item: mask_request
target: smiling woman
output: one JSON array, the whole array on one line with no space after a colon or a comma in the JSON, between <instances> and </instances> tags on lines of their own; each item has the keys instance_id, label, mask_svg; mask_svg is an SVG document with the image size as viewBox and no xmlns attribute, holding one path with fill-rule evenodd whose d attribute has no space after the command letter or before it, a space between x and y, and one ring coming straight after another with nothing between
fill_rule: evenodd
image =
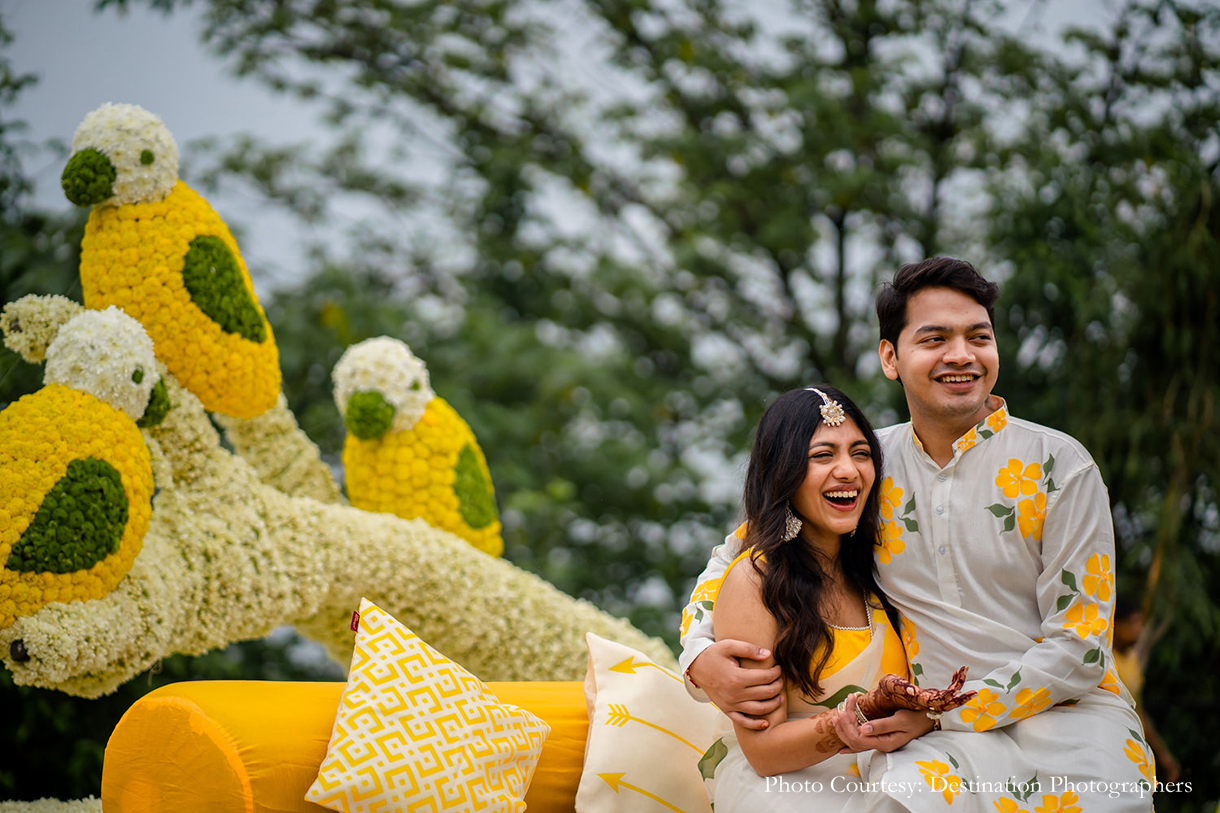
<instances>
[{"instance_id":1,"label":"smiling woman","mask_svg":"<svg viewBox=\"0 0 1220 813\"><path fill-rule=\"evenodd\" d=\"M811 802L806 791L788 799L783 787L829 789L854 766L854 757L839 753L843 746L833 726L839 704L858 692L860 713L869 717L888 715L903 709L923 712L951 708L967 701L972 693L959 694L962 673L946 691L920 689L908 683L907 663L894 612L876 584L872 562L879 524L879 494L875 487L882 462L880 444L861 410L839 390L824 385L786 393L769 407L758 428L746 478L746 548L728 570L715 598L714 626L716 639L745 641L775 654L756 664L763 669L778 667L784 686L779 706L765 716L766 728L754 731L722 717L720 745L709 750L703 769L718 811L798 808ZM818 798L830 810L850 800L850 793L829 790Z\"/></svg>"}]
</instances>

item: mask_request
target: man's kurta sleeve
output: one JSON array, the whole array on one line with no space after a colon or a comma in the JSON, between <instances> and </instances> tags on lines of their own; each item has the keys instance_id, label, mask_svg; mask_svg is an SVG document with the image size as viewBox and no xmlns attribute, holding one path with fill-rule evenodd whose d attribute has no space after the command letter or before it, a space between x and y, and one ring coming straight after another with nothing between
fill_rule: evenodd
<instances>
[{"instance_id":1,"label":"man's kurta sleeve","mask_svg":"<svg viewBox=\"0 0 1220 813\"><path fill-rule=\"evenodd\" d=\"M724 575L730 565L741 549L743 526L726 538L725 542L715 548L706 568L699 576L692 594L682 614L680 641L683 648L679 658L679 663L688 692L696 699L705 702L709 700L706 693L693 686L686 677L686 670L705 649L715 642L712 620L713 605Z\"/></svg>"},{"instance_id":2,"label":"man's kurta sleeve","mask_svg":"<svg viewBox=\"0 0 1220 813\"><path fill-rule=\"evenodd\" d=\"M1041 638L1020 657L967 684L979 694L966 706L942 717L942 728L982 731L1019 721L1060 703L1079 698L1100 685L1110 665L1110 628L1114 599L1114 536L1107 491L1096 466L1090 459L1057 483L1047 482L1041 530L1041 572L1035 589L1041 620ZM1005 584L994 584L994 590L1005 591Z\"/></svg>"}]
</instances>

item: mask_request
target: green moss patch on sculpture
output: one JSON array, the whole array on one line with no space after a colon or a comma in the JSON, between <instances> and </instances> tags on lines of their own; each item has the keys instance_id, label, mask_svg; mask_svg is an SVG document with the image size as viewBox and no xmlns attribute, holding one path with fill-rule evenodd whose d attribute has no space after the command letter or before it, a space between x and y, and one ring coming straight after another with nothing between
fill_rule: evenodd
<instances>
[{"instance_id":1,"label":"green moss patch on sculpture","mask_svg":"<svg viewBox=\"0 0 1220 813\"><path fill-rule=\"evenodd\" d=\"M205 235L192 239L184 261L183 280L193 302L226 332L239 335L252 342L261 343L268 337L264 320L244 284L237 260L228 246L218 236Z\"/></svg>"},{"instance_id":2,"label":"green moss patch on sculpture","mask_svg":"<svg viewBox=\"0 0 1220 813\"><path fill-rule=\"evenodd\" d=\"M382 437L391 427L396 411L381 393L376 391L358 391L351 396L345 414L345 421L348 431L362 440L371 440Z\"/></svg>"},{"instance_id":3,"label":"green moss patch on sculpture","mask_svg":"<svg viewBox=\"0 0 1220 813\"><path fill-rule=\"evenodd\" d=\"M116 169L109 159L96 149L85 149L73 155L67 164L61 178L61 184L66 197L74 204L80 206L88 206L105 200L113 195L113 185L117 176Z\"/></svg>"},{"instance_id":4,"label":"green moss patch on sculpture","mask_svg":"<svg viewBox=\"0 0 1220 813\"><path fill-rule=\"evenodd\" d=\"M141 428L150 428L161 423L172 407L170 399L163 380L159 380L151 392L148 405L143 416L136 421L137 425Z\"/></svg>"},{"instance_id":5,"label":"green moss patch on sculpture","mask_svg":"<svg viewBox=\"0 0 1220 813\"><path fill-rule=\"evenodd\" d=\"M5 567L12 571L66 573L87 569L117 551L128 516L128 504L119 472L107 462L93 458L71 460L66 472L45 497L31 524L13 547Z\"/></svg>"},{"instance_id":6,"label":"green moss patch on sculpture","mask_svg":"<svg viewBox=\"0 0 1220 813\"><path fill-rule=\"evenodd\" d=\"M484 473L477 454L471 445L467 444L460 451L457 463L453 488L459 499L459 507L463 518L472 528L479 529L489 525L498 518L492 487Z\"/></svg>"}]
</instances>

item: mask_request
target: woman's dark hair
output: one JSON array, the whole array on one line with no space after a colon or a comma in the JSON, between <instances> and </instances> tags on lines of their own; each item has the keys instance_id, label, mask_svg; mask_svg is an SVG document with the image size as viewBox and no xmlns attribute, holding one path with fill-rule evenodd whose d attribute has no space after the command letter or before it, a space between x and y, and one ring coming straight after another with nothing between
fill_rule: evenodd
<instances>
[{"instance_id":1,"label":"woman's dark hair","mask_svg":"<svg viewBox=\"0 0 1220 813\"><path fill-rule=\"evenodd\" d=\"M748 466L743 499L748 527L746 544L752 548L751 561L761 576L763 602L777 621L778 631L773 653L785 679L810 698L821 693L820 676L833 648L833 632L819 613L829 582L819 558L799 537L786 543L783 538L789 502L806 477L811 439L823 421L820 409L824 401L809 388L786 392L768 407L758 426ZM839 404L868 441L877 476L866 498L857 531L842 537L839 557L846 580L865 596L876 593L897 630L897 614L880 590L876 580L874 548L879 539L879 489L882 467L882 450L871 425L855 403L836 388L821 384L816 387ZM813 654L822 651L815 664Z\"/></svg>"},{"instance_id":2,"label":"woman's dark hair","mask_svg":"<svg viewBox=\"0 0 1220 813\"><path fill-rule=\"evenodd\" d=\"M888 341L897 349L899 335L907 323L907 305L911 297L923 290L936 287L952 289L971 297L985 308L994 328L994 309L999 293L998 285L985 279L970 262L948 257L933 257L917 263L906 264L899 268L892 282L884 284L877 296L875 303L881 339Z\"/></svg>"}]
</instances>

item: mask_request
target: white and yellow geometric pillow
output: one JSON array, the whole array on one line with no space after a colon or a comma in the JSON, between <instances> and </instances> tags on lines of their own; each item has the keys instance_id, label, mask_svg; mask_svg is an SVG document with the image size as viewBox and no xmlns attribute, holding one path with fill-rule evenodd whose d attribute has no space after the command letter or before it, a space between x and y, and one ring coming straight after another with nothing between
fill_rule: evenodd
<instances>
[{"instance_id":1,"label":"white and yellow geometric pillow","mask_svg":"<svg viewBox=\"0 0 1220 813\"><path fill-rule=\"evenodd\" d=\"M632 648L587 633L586 638L590 654L585 690L590 722L583 769L576 799L576 813L586 813L679 810L688 813L708 813L711 809L698 762L715 739L719 713L711 704L698 702L688 694L681 678Z\"/></svg>"},{"instance_id":2,"label":"white and yellow geometric pillow","mask_svg":"<svg viewBox=\"0 0 1220 813\"><path fill-rule=\"evenodd\" d=\"M325 759L305 799L337 811L522 811L528 786L550 728L546 722L519 707L500 703L483 682L436 651L381 609L362 598L355 647L347 683L341 699Z\"/></svg>"}]
</instances>

